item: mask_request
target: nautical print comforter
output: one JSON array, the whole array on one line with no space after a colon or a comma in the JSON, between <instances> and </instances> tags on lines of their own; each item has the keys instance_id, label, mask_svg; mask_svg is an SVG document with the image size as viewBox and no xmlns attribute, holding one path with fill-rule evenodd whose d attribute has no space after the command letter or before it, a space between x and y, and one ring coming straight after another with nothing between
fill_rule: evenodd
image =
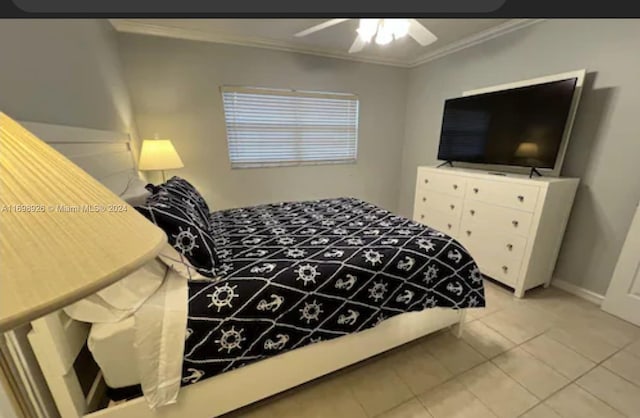
<instances>
[{"instance_id":1,"label":"nautical print comforter","mask_svg":"<svg viewBox=\"0 0 640 418\"><path fill-rule=\"evenodd\" d=\"M301 202L291 202L220 211L210 214L220 263L216 271L223 279L217 282L190 282L189 287L189 307L182 382L186 385L282 352L370 328L395 315L435 307L467 308L484 306L482 277L474 261L461 245L445 234L391 213L372 204L353 198L341 198Z\"/></svg>"}]
</instances>

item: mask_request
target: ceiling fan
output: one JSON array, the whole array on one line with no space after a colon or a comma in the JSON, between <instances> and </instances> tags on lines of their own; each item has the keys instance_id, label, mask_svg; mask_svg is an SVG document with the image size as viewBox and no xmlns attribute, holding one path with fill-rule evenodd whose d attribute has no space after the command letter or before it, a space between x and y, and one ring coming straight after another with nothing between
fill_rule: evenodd
<instances>
[{"instance_id":1,"label":"ceiling fan","mask_svg":"<svg viewBox=\"0 0 640 418\"><path fill-rule=\"evenodd\" d=\"M384 45L389 44L392 40L401 38L407 35L414 39L422 46L429 45L437 40L436 36L415 19L402 19L398 18L388 19L375 19L368 18L360 20L357 36L350 48L348 53L355 53L360 51L375 38L375 42L379 45ZM303 37L324 29L337 25L351 19L331 19L295 34L296 37Z\"/></svg>"}]
</instances>

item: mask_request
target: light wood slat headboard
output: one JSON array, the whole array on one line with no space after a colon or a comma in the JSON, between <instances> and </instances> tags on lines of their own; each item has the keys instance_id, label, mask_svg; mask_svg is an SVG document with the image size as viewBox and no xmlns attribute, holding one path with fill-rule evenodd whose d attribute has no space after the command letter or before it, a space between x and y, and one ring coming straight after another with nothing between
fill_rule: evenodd
<instances>
[{"instance_id":1,"label":"light wood slat headboard","mask_svg":"<svg viewBox=\"0 0 640 418\"><path fill-rule=\"evenodd\" d=\"M87 413L90 409L104 393L104 383L100 372L96 378L89 393L85 396L74 368L74 362L85 345L90 328L89 324L73 320L60 310L32 322L28 338L59 412L62 417L80 417ZM139 175L135 159L131 149L131 143L129 135L125 133L32 122L19 122L27 129L39 138L52 146L116 194L120 195L125 191L131 178Z\"/></svg>"},{"instance_id":2,"label":"light wood slat headboard","mask_svg":"<svg viewBox=\"0 0 640 418\"><path fill-rule=\"evenodd\" d=\"M124 191L131 176L137 175L137 165L131 149L131 142L129 134L118 132L32 122L20 122L25 128L60 152L115 193L120 194Z\"/></svg>"}]
</instances>

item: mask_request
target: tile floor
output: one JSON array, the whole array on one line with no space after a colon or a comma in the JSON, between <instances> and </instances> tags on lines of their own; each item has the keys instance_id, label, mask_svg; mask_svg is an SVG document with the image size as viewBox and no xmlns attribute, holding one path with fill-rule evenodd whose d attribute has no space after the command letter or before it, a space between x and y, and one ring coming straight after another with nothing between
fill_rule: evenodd
<instances>
[{"instance_id":1,"label":"tile floor","mask_svg":"<svg viewBox=\"0 0 640 418\"><path fill-rule=\"evenodd\" d=\"M594 305L554 288L532 290L523 300L515 299L509 292L490 282L486 282L487 308L468 311L463 339L456 338L450 330L444 330L272 398L232 413L227 417L270 418L316 417L342 418L377 417L383 418L512 417L538 418L640 417L640 329L603 312Z\"/></svg>"}]
</instances>

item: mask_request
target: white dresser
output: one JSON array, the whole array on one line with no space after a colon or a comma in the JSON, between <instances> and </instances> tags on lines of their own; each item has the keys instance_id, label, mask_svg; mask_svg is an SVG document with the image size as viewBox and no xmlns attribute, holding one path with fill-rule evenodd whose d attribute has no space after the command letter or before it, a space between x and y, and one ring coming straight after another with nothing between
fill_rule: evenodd
<instances>
[{"instance_id":1,"label":"white dresser","mask_svg":"<svg viewBox=\"0 0 640 418\"><path fill-rule=\"evenodd\" d=\"M579 180L575 178L564 178L540 177L531 179L526 176L511 174L505 176L492 174L481 171L449 168L419 167L417 175L414 220L451 235L464 245L477 262L483 274L501 282L514 289L516 297L522 297L525 291L542 284L547 286L550 282Z\"/></svg>"}]
</instances>

